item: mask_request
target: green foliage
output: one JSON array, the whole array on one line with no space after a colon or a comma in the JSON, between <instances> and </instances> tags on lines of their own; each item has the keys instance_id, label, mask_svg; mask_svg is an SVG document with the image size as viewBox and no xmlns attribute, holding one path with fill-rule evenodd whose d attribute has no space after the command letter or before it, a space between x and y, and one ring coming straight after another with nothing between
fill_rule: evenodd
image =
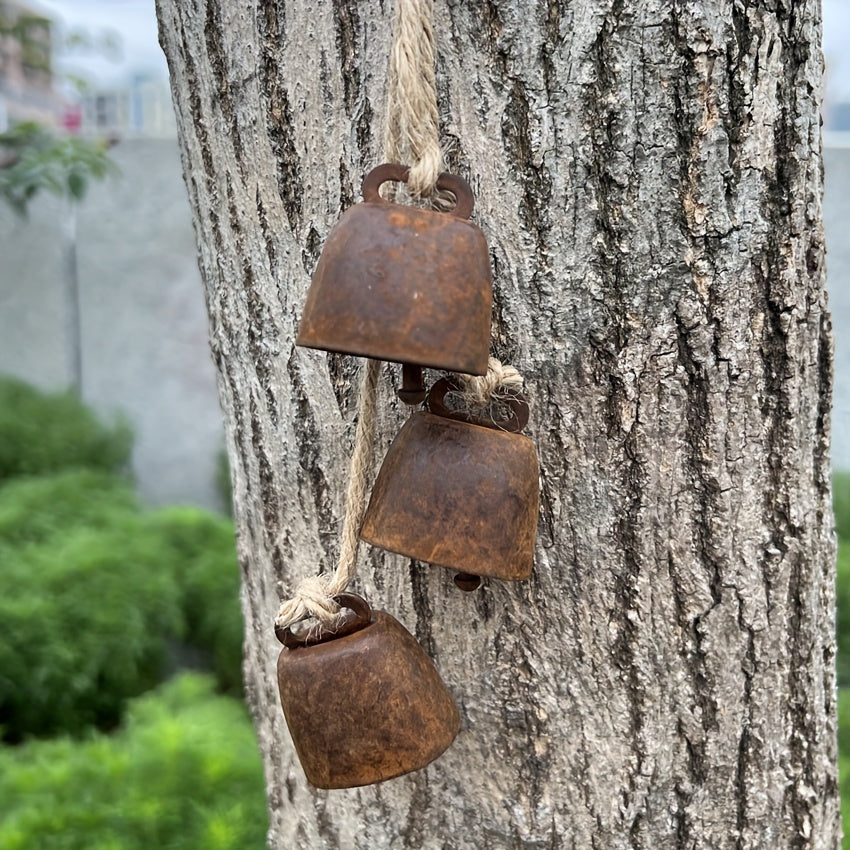
<instances>
[{"instance_id":1,"label":"green foliage","mask_svg":"<svg viewBox=\"0 0 850 850\"><path fill-rule=\"evenodd\" d=\"M124 421L105 425L72 393L46 393L12 377L0 377L0 483L4 483L8 478L27 475L42 475L73 467L81 467L111 471L123 471L129 468L132 439L131 429Z\"/></svg>"},{"instance_id":2,"label":"green foliage","mask_svg":"<svg viewBox=\"0 0 850 850\"><path fill-rule=\"evenodd\" d=\"M168 658L169 641L181 633L180 591L168 559L172 554L167 544L130 516L123 525L101 530L80 528L53 535L41 544L0 548L0 620L3 624L3 639L0 643L0 716L5 726L4 738L15 741L26 735L42 735L79 730L89 725L108 727L118 723L126 699L154 686L162 678Z\"/></svg>"},{"instance_id":3,"label":"green foliage","mask_svg":"<svg viewBox=\"0 0 850 850\"><path fill-rule=\"evenodd\" d=\"M833 501L837 530L839 538L836 583L836 624L837 646L837 677L840 686L850 686L850 473L840 472L833 475ZM844 753L850 760L850 738ZM850 724L850 712L846 719Z\"/></svg>"},{"instance_id":4,"label":"green foliage","mask_svg":"<svg viewBox=\"0 0 850 850\"><path fill-rule=\"evenodd\" d=\"M839 541L836 583L836 626L837 648L837 674L839 686L850 686L850 540ZM850 745L846 751L850 757Z\"/></svg>"},{"instance_id":5,"label":"green foliage","mask_svg":"<svg viewBox=\"0 0 850 850\"><path fill-rule=\"evenodd\" d=\"M839 750L850 760L850 688L839 688L837 705L838 709L839 732L838 737Z\"/></svg>"},{"instance_id":6,"label":"green foliage","mask_svg":"<svg viewBox=\"0 0 850 850\"><path fill-rule=\"evenodd\" d=\"M243 624L239 599L239 578L232 521L195 508L172 508L139 514L134 494L123 480L101 471L75 469L44 478L19 478L0 488L0 619L4 624L4 639L0 648L0 708L7 740L62 731L78 731L88 725L108 727L118 722L126 698L140 693L160 680L178 647L178 636L200 649L224 690L240 693Z\"/></svg>"},{"instance_id":7,"label":"green foliage","mask_svg":"<svg viewBox=\"0 0 850 850\"><path fill-rule=\"evenodd\" d=\"M233 513L233 499L231 477L228 457L226 452L223 448L217 455L214 482L215 488L221 502L223 508L227 515L232 517Z\"/></svg>"},{"instance_id":8,"label":"green foliage","mask_svg":"<svg viewBox=\"0 0 850 850\"><path fill-rule=\"evenodd\" d=\"M106 151L106 145L74 137L56 137L45 128L33 122L25 122L16 125L7 132L0 134L0 196L17 214L24 215L31 200L42 190L75 202L82 201L92 180L100 180L118 170Z\"/></svg>"},{"instance_id":9,"label":"green foliage","mask_svg":"<svg viewBox=\"0 0 850 850\"><path fill-rule=\"evenodd\" d=\"M183 850L264 850L267 825L262 769L253 731L243 706L231 698L213 695L210 678L195 674L184 674L131 704L126 727L111 737L98 734L83 743L66 739L28 743L16 748L0 748L0 797L5 815L0 820L0 846L6 850L148 850L159 847Z\"/></svg>"},{"instance_id":10,"label":"green foliage","mask_svg":"<svg viewBox=\"0 0 850 850\"><path fill-rule=\"evenodd\" d=\"M0 738L17 746L0 746L0 847L54 850L133 850L147 848L246 850L263 848L267 826L262 769L254 736L243 705L230 697L214 695L212 675L184 674L142 698L137 696L157 685L181 655L183 639L204 649L220 688L240 693L242 621L232 521L192 507L142 512L129 482L111 472L128 465L132 438L125 426L104 427L73 394L43 394L12 378L0 381L0 619L3 625L0 658ZM76 736L44 741L27 739L56 733ZM111 736L93 731L92 727L116 730Z\"/></svg>"},{"instance_id":11,"label":"green foliage","mask_svg":"<svg viewBox=\"0 0 850 850\"><path fill-rule=\"evenodd\" d=\"M833 504L839 541L837 566L836 589L837 675L839 685L838 698L838 723L839 777L844 838L841 846L846 850L850 850L850 687L850 632L850 472L836 472L833 477Z\"/></svg>"},{"instance_id":12,"label":"green foliage","mask_svg":"<svg viewBox=\"0 0 850 850\"><path fill-rule=\"evenodd\" d=\"M146 530L170 548L182 591L182 606L187 627L187 640L208 652L211 665L223 689L235 693L241 692L242 683L241 665L242 659L243 621L240 604L240 576L235 552L234 529L230 520L196 508L186 507L172 507L149 513L144 519Z\"/></svg>"},{"instance_id":13,"label":"green foliage","mask_svg":"<svg viewBox=\"0 0 850 850\"><path fill-rule=\"evenodd\" d=\"M835 516L837 534L841 540L850 543L850 472L843 471L834 473L832 482L833 490L833 504Z\"/></svg>"},{"instance_id":14,"label":"green foliage","mask_svg":"<svg viewBox=\"0 0 850 850\"><path fill-rule=\"evenodd\" d=\"M841 808L844 836L842 847L846 850L850 850L850 688L841 688L838 692L838 715L839 731L838 735L839 753L839 782L841 797Z\"/></svg>"},{"instance_id":15,"label":"green foliage","mask_svg":"<svg viewBox=\"0 0 850 850\"><path fill-rule=\"evenodd\" d=\"M137 514L133 495L121 481L103 473L82 470L42 479L19 479L0 489L0 574L8 591L0 594L0 622L4 622L4 639L0 647L0 710L7 740L77 731L91 725L108 728L119 721L125 700L160 682L181 638L201 650L224 691L240 693L243 623L239 599L239 572L235 555L233 526L229 520L195 508L172 508Z\"/></svg>"},{"instance_id":16,"label":"green foliage","mask_svg":"<svg viewBox=\"0 0 850 850\"><path fill-rule=\"evenodd\" d=\"M96 470L73 469L44 477L25 477L12 480L0 489L0 544L19 546L25 543L45 542L55 535L80 527L105 529L126 523L127 516L138 512L138 498L125 480L108 473Z\"/></svg>"}]
</instances>

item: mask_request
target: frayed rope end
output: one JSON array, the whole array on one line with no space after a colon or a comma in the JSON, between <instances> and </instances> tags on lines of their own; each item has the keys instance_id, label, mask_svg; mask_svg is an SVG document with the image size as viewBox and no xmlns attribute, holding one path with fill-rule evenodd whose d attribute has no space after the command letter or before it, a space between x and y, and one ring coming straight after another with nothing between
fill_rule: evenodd
<instances>
[{"instance_id":1,"label":"frayed rope end","mask_svg":"<svg viewBox=\"0 0 850 850\"><path fill-rule=\"evenodd\" d=\"M488 370L485 376L477 376L460 373L452 373L460 389L460 393L465 404L472 409L487 409L491 402L522 391L524 380L522 376L514 366L503 364L496 358L490 357L488 363Z\"/></svg>"}]
</instances>

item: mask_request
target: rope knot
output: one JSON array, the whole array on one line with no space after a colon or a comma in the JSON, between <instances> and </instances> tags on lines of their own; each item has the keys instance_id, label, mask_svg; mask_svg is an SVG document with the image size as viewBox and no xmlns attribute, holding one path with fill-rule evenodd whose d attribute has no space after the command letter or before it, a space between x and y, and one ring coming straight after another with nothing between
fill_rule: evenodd
<instances>
[{"instance_id":1,"label":"rope knot","mask_svg":"<svg viewBox=\"0 0 850 850\"><path fill-rule=\"evenodd\" d=\"M333 596L340 591L334 588L332 580L324 575L316 575L306 577L300 581L293 596L281 605L279 612L275 620L275 625L280 628L284 628L309 616L326 623L332 621L339 612L339 605L333 600Z\"/></svg>"},{"instance_id":2,"label":"rope knot","mask_svg":"<svg viewBox=\"0 0 850 850\"><path fill-rule=\"evenodd\" d=\"M507 364L502 364L497 358L489 357L487 374L483 376L476 376L458 373L453 376L460 388L460 395L469 409L475 409L484 410L489 409L492 403L521 391L523 387L523 378L516 368Z\"/></svg>"}]
</instances>

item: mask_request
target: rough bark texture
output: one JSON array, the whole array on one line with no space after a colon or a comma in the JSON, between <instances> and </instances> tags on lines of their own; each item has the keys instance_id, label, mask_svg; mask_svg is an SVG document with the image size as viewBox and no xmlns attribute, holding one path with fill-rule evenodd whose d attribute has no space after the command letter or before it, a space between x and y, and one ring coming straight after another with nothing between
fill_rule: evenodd
<instances>
[{"instance_id":1,"label":"rough bark texture","mask_svg":"<svg viewBox=\"0 0 850 850\"><path fill-rule=\"evenodd\" d=\"M453 748L425 771L377 787L318 793L305 784L278 705L274 669L278 648L270 625L279 600L303 576L332 565L352 429L355 362L293 347L298 312L323 241L342 210L357 200L361 176L379 161L392 3L349 0L158 0L162 44L169 59L187 183L194 212L233 473L247 624L247 685L266 761L274 848L600 848L838 848L839 838L835 738L832 527L828 464L831 345L825 302L821 191L819 3L815 0L437 0L438 86L451 167L469 178L477 195L477 220L489 239L495 278L495 352L526 375L542 469L542 502L535 572L528 584L491 583L472 596L456 592L447 571L366 550L360 588L408 625L435 659L461 708L463 728ZM398 427L401 415L384 391L381 447Z\"/></svg>"}]
</instances>

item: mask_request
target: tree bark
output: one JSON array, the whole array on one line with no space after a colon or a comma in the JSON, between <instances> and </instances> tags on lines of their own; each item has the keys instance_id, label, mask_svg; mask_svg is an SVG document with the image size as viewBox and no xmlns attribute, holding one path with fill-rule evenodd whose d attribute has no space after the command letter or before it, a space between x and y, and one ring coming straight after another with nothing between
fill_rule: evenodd
<instances>
[{"instance_id":1,"label":"tree bark","mask_svg":"<svg viewBox=\"0 0 850 850\"><path fill-rule=\"evenodd\" d=\"M634 4L616 0L435 0L440 109L450 168L468 177L477 196L476 218L489 240L495 279L494 351L525 374L541 465L542 501L534 577L526 584L489 583L474 595L456 592L449 571L364 549L360 588L406 624L434 658L462 711L462 732L446 754L425 770L375 787L322 793L307 786L287 734L276 691L273 619L280 597L318 568L332 569L353 428L356 361L293 347L298 314L323 242L340 212L358 199L359 181L380 160L392 3L349 0L157 0L161 41L170 65L186 180L194 215L233 475L246 620L246 681L266 764L273 848L601 848L838 848L840 840L836 770L833 609L834 549L829 470L831 331L825 304L819 111L822 65L818 0L650 0ZM383 387L380 452L397 429L402 415Z\"/></svg>"}]
</instances>

